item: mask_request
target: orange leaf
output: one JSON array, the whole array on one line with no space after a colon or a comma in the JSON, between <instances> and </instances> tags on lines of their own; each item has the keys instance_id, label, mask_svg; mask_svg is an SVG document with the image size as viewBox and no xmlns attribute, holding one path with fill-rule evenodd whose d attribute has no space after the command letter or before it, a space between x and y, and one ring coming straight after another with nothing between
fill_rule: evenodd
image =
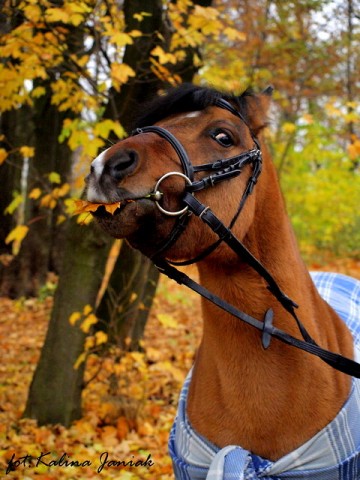
<instances>
[{"instance_id":1,"label":"orange leaf","mask_svg":"<svg viewBox=\"0 0 360 480\"><path fill-rule=\"evenodd\" d=\"M116 425L117 431L117 438L121 441L126 438L126 437L129 432L129 425L127 419L123 416L121 416L117 421L117 427Z\"/></svg>"},{"instance_id":2,"label":"orange leaf","mask_svg":"<svg viewBox=\"0 0 360 480\"><path fill-rule=\"evenodd\" d=\"M116 203L104 205L105 209L107 212L112 214L113 215L117 209L121 206L121 203L119 202Z\"/></svg>"},{"instance_id":3,"label":"orange leaf","mask_svg":"<svg viewBox=\"0 0 360 480\"><path fill-rule=\"evenodd\" d=\"M92 213L97 211L99 207L103 206L107 212L113 215L117 209L119 209L122 203L129 203L134 201L132 200L126 200L122 202L108 203L109 204L103 203L94 203L82 200L74 200L75 209L74 214L75 215L88 212L92 212Z\"/></svg>"},{"instance_id":4,"label":"orange leaf","mask_svg":"<svg viewBox=\"0 0 360 480\"><path fill-rule=\"evenodd\" d=\"M75 215L88 212L95 212L101 205L102 204L97 204L82 200L74 200L75 207L74 214Z\"/></svg>"}]
</instances>

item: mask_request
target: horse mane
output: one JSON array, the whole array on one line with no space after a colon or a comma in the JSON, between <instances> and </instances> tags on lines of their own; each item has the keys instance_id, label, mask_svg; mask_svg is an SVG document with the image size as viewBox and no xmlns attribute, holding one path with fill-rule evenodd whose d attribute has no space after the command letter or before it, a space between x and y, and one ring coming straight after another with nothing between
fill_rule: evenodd
<instances>
[{"instance_id":1,"label":"horse mane","mask_svg":"<svg viewBox=\"0 0 360 480\"><path fill-rule=\"evenodd\" d=\"M152 125L172 115L194 111L202 110L214 104L217 99L222 98L233 104L246 119L246 114L245 101L246 97L254 94L250 89L247 90L239 96L221 92L211 88L198 86L189 83L185 83L180 86L172 89L156 98L147 104L141 106L143 113L139 116L135 122L136 128L140 128L145 126Z\"/></svg>"}]
</instances>

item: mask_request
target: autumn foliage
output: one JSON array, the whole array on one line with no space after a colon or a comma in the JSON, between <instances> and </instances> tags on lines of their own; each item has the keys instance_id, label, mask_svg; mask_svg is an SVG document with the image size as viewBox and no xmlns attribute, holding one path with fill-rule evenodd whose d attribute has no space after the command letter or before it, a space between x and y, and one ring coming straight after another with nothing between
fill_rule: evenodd
<instances>
[{"instance_id":1,"label":"autumn foliage","mask_svg":"<svg viewBox=\"0 0 360 480\"><path fill-rule=\"evenodd\" d=\"M176 412L177 396L186 374L192 364L201 329L201 319L198 299L168 281L163 281L148 324L142 352L124 352L114 348L100 355L91 354L88 359L85 378L86 386L83 399L85 415L68 430L59 425L38 427L34 421L21 418L32 373L36 365L43 340L51 307L50 296L42 301L34 299L11 302L5 299L0 300L1 317L7 319L0 324L0 334L3 357L2 386L0 390L1 411L0 443L1 459L0 468L3 474L13 454L18 458L27 453L36 458L42 453L51 452L46 461L59 459L65 451L72 460L90 460L93 464L87 468L62 468L58 466L46 467L43 463L35 468L20 466L6 477L14 479L35 478L39 480L97 478L152 479L173 479L171 463L167 453L167 439ZM150 453L155 465L150 468L105 468L100 477L97 471L100 455L104 452L109 452L109 458L120 460L145 459ZM89 328L90 312L88 308L82 315L74 315L71 321L79 323L79 328ZM27 334L18 337L19 330L24 328L27 324Z\"/></svg>"},{"instance_id":2,"label":"autumn foliage","mask_svg":"<svg viewBox=\"0 0 360 480\"><path fill-rule=\"evenodd\" d=\"M113 215L121 205L117 203L103 206L80 200L91 160L102 150L126 135L131 123L130 112L141 111L146 97L188 79L239 94L250 86L259 91L270 84L275 87L266 139L278 172L290 214L302 251L312 268L325 268L360 277L360 178L359 83L360 73L359 0L340 2L320 0L257 0L252 2L171 0L95 2L91 0L20 0L2 2L0 21L0 179L0 291L19 299L0 298L0 337L2 356L0 387L0 433L1 477L13 458L50 452L48 460L58 461L64 452L79 462L91 461L91 465L79 468L49 467L42 462L35 469L26 462L4 478L49 480L66 478L173 479L166 447L181 384L192 363L199 340L201 325L198 299L164 280L160 285L139 352L124 348L110 345L107 333L98 328L96 293L91 292L93 301L83 301L64 321L84 337L83 350L71 364L77 372L86 365L82 417L68 428L58 425L37 426L36 421L22 418L27 396L47 330L60 270L57 260L64 257L64 230L76 219L78 245L99 207ZM99 458L104 451L117 460L145 459L151 454L153 467L105 468L98 474ZM18 260L19 264L5 290L1 290L2 280ZM136 293L130 291L129 302L144 308ZM25 288L18 288L26 269ZM111 250L104 240L104 257ZM102 264L93 254L93 266ZM150 14L141 4L145 3L152 9ZM44 276L36 277L41 266ZM26 298L30 292L38 298Z\"/></svg>"},{"instance_id":3,"label":"autumn foliage","mask_svg":"<svg viewBox=\"0 0 360 480\"><path fill-rule=\"evenodd\" d=\"M201 317L199 300L195 295L165 278L161 284L146 330L142 352L126 352L114 349L99 355L91 354L88 359L85 378L86 386L83 399L84 407L84 417L67 429L59 425L38 427L35 421L21 418L28 387L42 345L52 301L50 296L41 301L32 299L14 302L4 299L0 300L0 334L2 354L2 362L0 396L0 469L5 471L13 455L17 458L27 453L36 459L43 453L51 453L42 459L45 463L58 460L65 451L71 460L90 461L91 465L83 468L73 467L47 466L41 463L36 467L20 466L4 478L18 479L30 478L42 480L96 478L111 479L173 479L172 469L167 450L168 435L176 412L177 397L186 374L192 364L201 333ZM146 459L150 453L155 465L149 467L105 467L100 476L97 470L100 465L100 455L107 451L110 458L119 460ZM360 279L360 263L350 259L330 263L326 266L312 264L311 268L342 272ZM26 324L26 335L18 335ZM85 310L82 320L92 312ZM72 321L80 320L80 314Z\"/></svg>"},{"instance_id":4,"label":"autumn foliage","mask_svg":"<svg viewBox=\"0 0 360 480\"><path fill-rule=\"evenodd\" d=\"M350 214L359 199L356 193L359 189L347 190L354 181L358 185L358 175L347 177L349 170L355 172L359 165L360 147L359 133L355 127L359 118L358 93L359 63L358 58L359 26L355 14L357 1L347 1L339 11L335 2L283 2L254 1L251 7L246 3L234 6L232 1L214 2L212 6L195 5L189 0L165 3L166 14L172 26L171 40L166 42L161 32L154 32L159 41L150 53L148 68L154 76L170 86L181 82L181 67L191 47L194 67L199 70L196 81L203 82L231 91L240 92L249 85L264 87L270 83L275 86L273 114L269 139L289 200L291 214L296 218L303 205L302 197L292 194L291 183L301 177L301 185L307 184L302 193L313 204L309 190L318 189L316 176L319 169L329 177L336 175L345 183L337 203L344 204L354 199L353 205L333 216L345 220L338 224L322 216L323 208L334 197L329 182L321 184L323 194L318 209L308 208L309 223L317 219L318 229L314 232L316 244L321 248L330 246L328 239L344 232L347 243L345 250L353 250L355 242L349 239L358 229L358 219ZM51 103L62 115L62 127L59 140L77 154L70 177L51 170L33 189L29 178L25 189L14 188L13 197L4 214L14 216L16 221L4 240L12 248L9 253L16 256L33 220L20 215L30 201L53 212L57 223L64 222L73 209L67 197L80 194L88 163L106 143L109 136L121 138L127 133L119 120L104 116L104 106L114 100L114 92L121 92L125 85L144 74L125 62L124 49L150 34L141 30L150 14L143 11L134 14L133 23L138 28L126 26L124 13L119 11L116 2L66 1L59 4L46 0L39 2L25 0L12 9L11 3L5 2L4 13L8 18L0 44L0 83L2 95L0 111L4 113L20 106L33 107L49 94ZM31 164L37 153L33 145L14 145L6 135L1 135L0 165L12 161L15 154ZM306 243L306 236L295 220L297 232ZM340 14L344 21L333 24ZM82 42L85 46L80 49L75 42ZM233 16L234 7L238 14Z\"/></svg>"}]
</instances>

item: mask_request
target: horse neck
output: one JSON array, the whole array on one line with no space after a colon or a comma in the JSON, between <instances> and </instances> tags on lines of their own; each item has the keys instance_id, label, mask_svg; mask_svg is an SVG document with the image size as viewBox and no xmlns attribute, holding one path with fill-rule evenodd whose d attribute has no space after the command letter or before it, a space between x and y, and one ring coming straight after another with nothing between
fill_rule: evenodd
<instances>
[{"instance_id":1,"label":"horse neck","mask_svg":"<svg viewBox=\"0 0 360 480\"><path fill-rule=\"evenodd\" d=\"M350 378L333 370L317 358L273 340L268 351L261 348L260 333L204 300L202 305L204 325L203 338L196 360L193 380L190 390L188 411L190 419L203 435L221 446L234 442L268 458L275 459L304 442L329 422L336 414L347 397L350 386ZM352 340L346 328L337 316L319 296L301 259L290 223L288 219L274 170L272 166L265 169L256 199L255 222L250 227L244 239L246 246L274 276L282 290L301 306L298 311L299 316L313 338L324 347L352 357ZM220 256L199 263L200 282L210 290L241 310L261 320L267 309L272 308L274 312L274 325L296 336L300 336L295 322L270 293L264 280L247 265L238 260L231 264L222 264ZM228 411L230 421L217 426L216 421L208 422L216 411ZM265 441L266 435L257 435L260 430L264 432L264 424L269 424L269 434L279 439L287 439L284 444L279 440L272 442ZM277 419L292 418L291 426L272 422L269 418ZM315 420L309 424L308 417L310 409L314 414ZM326 400L321 399L326 390Z\"/></svg>"},{"instance_id":2,"label":"horse neck","mask_svg":"<svg viewBox=\"0 0 360 480\"><path fill-rule=\"evenodd\" d=\"M253 220L244 237L243 242L248 249L265 267L273 276L283 291L297 303L301 305L300 312L313 311L324 307L324 303L317 293L310 276L300 254L294 233L287 215L275 170L272 164L266 163L257 188ZM220 295L246 312L260 319L270 307L276 312L277 325L297 336L298 330L296 324L291 322L291 318L270 292L264 279L251 267L242 261L240 257L229 251L229 247L223 246L222 251L198 265L201 282L213 291L219 291ZM325 332L320 330L315 316L306 315L305 322L316 339ZM238 221L238 229L241 229L241 215ZM210 304L204 303L204 314ZM236 225L232 231L237 236Z\"/></svg>"}]
</instances>

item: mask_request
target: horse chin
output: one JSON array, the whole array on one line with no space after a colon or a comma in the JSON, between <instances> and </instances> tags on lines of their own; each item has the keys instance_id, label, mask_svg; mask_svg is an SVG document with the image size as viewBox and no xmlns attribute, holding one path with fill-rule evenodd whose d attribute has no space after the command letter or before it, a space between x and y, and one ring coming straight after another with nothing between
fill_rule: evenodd
<instances>
[{"instance_id":1,"label":"horse chin","mask_svg":"<svg viewBox=\"0 0 360 480\"><path fill-rule=\"evenodd\" d=\"M108 212L103 208L99 208L93 215L101 228L112 237L121 239L128 238L135 234L140 229L145 218L150 216L153 210L153 205L149 205L148 202L138 202L129 203L116 210L113 214Z\"/></svg>"},{"instance_id":2,"label":"horse chin","mask_svg":"<svg viewBox=\"0 0 360 480\"><path fill-rule=\"evenodd\" d=\"M93 214L98 224L106 233L115 238L122 239L126 239L132 247L140 251L146 256L151 257L158 248L153 246L159 245L166 236L170 233L173 223L161 216L155 206L154 202L147 200L141 200L135 202L129 203L116 210L113 214L109 213L103 208L99 209Z\"/></svg>"}]
</instances>

